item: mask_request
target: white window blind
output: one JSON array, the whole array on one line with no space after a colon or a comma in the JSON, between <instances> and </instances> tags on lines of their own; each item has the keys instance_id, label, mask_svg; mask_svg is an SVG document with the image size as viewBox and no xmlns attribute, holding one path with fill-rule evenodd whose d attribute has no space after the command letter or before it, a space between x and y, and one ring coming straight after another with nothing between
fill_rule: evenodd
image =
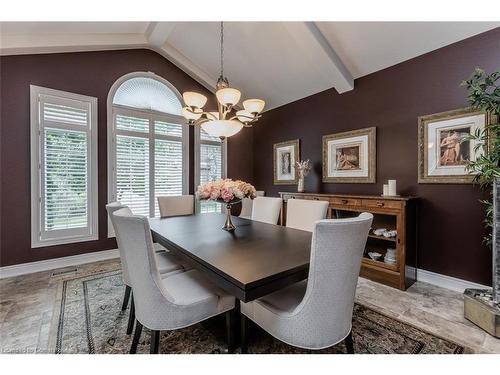
<instances>
[{"instance_id":1,"label":"white window blind","mask_svg":"<svg viewBox=\"0 0 500 375\"><path fill-rule=\"evenodd\" d=\"M157 202L157 196L180 195L187 193L187 127L179 117L155 112L119 107L112 107L113 117L111 139L110 200L115 200L129 206L135 214L150 216L159 216L159 210Z\"/></svg>"},{"instance_id":2,"label":"white window blind","mask_svg":"<svg viewBox=\"0 0 500 375\"><path fill-rule=\"evenodd\" d=\"M116 200L126 205L136 214L145 215L149 216L149 187L150 183L149 178L149 140L145 138L122 135L117 135L116 140Z\"/></svg>"},{"instance_id":3,"label":"white window blind","mask_svg":"<svg viewBox=\"0 0 500 375\"><path fill-rule=\"evenodd\" d=\"M201 128L199 128L199 135L197 138L198 159L197 172L197 186L204 183L217 180L225 177L225 144L217 137L213 137L209 135ZM216 212L222 212L222 205L212 201L201 201L199 207L199 213Z\"/></svg>"},{"instance_id":4,"label":"white window blind","mask_svg":"<svg viewBox=\"0 0 500 375\"><path fill-rule=\"evenodd\" d=\"M38 247L97 239L97 144L96 140L97 126L97 98L89 97L35 86L31 86L31 115L32 201L32 247Z\"/></svg>"}]
</instances>

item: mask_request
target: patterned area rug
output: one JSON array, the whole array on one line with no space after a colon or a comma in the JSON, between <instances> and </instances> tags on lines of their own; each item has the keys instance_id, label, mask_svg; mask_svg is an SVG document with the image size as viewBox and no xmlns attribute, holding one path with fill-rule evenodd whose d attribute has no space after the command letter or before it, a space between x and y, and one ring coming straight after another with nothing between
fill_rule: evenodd
<instances>
[{"instance_id":1,"label":"patterned area rug","mask_svg":"<svg viewBox=\"0 0 500 375\"><path fill-rule=\"evenodd\" d=\"M132 337L125 334L129 311L120 311L124 290L119 270L66 280L61 283L57 308L59 314L55 314L51 338L53 344L48 346L54 348L56 353L128 353ZM448 340L438 337L395 319L389 317L356 303L353 318L353 338L356 353L403 353L407 354L428 353L463 353L471 350ZM226 353L225 330L225 323L223 315L188 328L169 332L162 332L160 342L160 353ZM277 340L255 325L250 325L249 353L311 353L313 352L292 347ZM138 351L140 353L149 353L150 332L144 328ZM339 344L333 347L313 353L345 353L345 344Z\"/></svg>"}]
</instances>

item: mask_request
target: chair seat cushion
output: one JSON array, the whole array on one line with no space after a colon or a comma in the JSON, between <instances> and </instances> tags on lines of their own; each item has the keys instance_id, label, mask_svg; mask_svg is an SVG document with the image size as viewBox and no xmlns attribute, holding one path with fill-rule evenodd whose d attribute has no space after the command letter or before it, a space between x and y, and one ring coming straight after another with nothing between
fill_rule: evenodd
<instances>
[{"instance_id":1,"label":"chair seat cushion","mask_svg":"<svg viewBox=\"0 0 500 375\"><path fill-rule=\"evenodd\" d=\"M164 252L160 252L162 253L155 253L156 261L158 270L160 274L168 273L169 272L182 269L183 268L179 262L178 258L171 254Z\"/></svg>"},{"instance_id":2,"label":"chair seat cushion","mask_svg":"<svg viewBox=\"0 0 500 375\"><path fill-rule=\"evenodd\" d=\"M170 298L172 298L172 302L178 305L189 305L201 303L214 304L214 307L219 304L219 299L224 299L228 297L233 300L234 305L234 299L223 292L219 290L208 281L196 270L193 269L185 272L178 273L163 279L162 280L163 285Z\"/></svg>"},{"instance_id":3,"label":"chair seat cushion","mask_svg":"<svg viewBox=\"0 0 500 375\"><path fill-rule=\"evenodd\" d=\"M307 280L303 280L292 285L286 288L282 289L258 299L256 302L260 304L260 305L276 312L292 313L298 305L302 302L307 286Z\"/></svg>"}]
</instances>

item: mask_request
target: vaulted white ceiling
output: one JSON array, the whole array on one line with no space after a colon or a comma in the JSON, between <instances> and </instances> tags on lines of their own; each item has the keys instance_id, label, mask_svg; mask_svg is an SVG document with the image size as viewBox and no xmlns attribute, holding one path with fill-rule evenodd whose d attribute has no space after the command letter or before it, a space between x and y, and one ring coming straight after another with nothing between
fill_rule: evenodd
<instances>
[{"instance_id":1,"label":"vaulted white ceiling","mask_svg":"<svg viewBox=\"0 0 500 375\"><path fill-rule=\"evenodd\" d=\"M333 87L340 93L354 89L355 79L469 37L500 26L498 22L281 22L225 22L224 72L233 86L241 89L245 97L259 97L267 101L266 110L271 109ZM208 88L213 89L220 72L219 22L1 22L0 27L0 54L19 54L133 48L150 48L156 50Z\"/></svg>"}]
</instances>

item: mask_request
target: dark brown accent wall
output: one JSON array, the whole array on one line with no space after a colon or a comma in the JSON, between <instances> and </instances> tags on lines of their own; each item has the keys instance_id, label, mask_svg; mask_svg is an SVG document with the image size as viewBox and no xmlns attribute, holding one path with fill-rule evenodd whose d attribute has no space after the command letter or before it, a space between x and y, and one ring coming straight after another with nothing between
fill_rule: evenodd
<instances>
[{"instance_id":1,"label":"dark brown accent wall","mask_svg":"<svg viewBox=\"0 0 500 375\"><path fill-rule=\"evenodd\" d=\"M0 75L1 79L0 92L1 118L0 137L0 225L0 266L4 266L116 248L114 239L107 239L107 223L105 206L107 199L107 95L113 83L124 74L137 71L151 71L168 80L181 92L191 90L202 92L211 97L208 91L186 74L157 53L146 49L130 50L10 56L0 56ZM98 164L99 240L86 242L31 249L30 233L30 84L97 97L98 101ZM228 176L249 179L252 173L252 132L246 129L228 142ZM190 185L192 191L194 166L193 128L190 132Z\"/></svg>"},{"instance_id":2,"label":"dark brown accent wall","mask_svg":"<svg viewBox=\"0 0 500 375\"><path fill-rule=\"evenodd\" d=\"M254 148L254 181L257 188L266 191L266 195L276 196L279 191L294 191L296 186L273 185L273 143L299 138L301 143L301 159L311 159L315 169L306 178L306 191L330 193L377 194L382 193L382 184L388 179L397 179L399 194L420 196L419 229L419 268L491 286L491 251L482 245L484 211L478 200L488 196L476 186L466 185L434 185L417 183L417 116L445 111L466 106L466 92L458 85L462 80L469 77L475 67L481 67L489 72L500 69L500 27L488 32L437 50L356 80L354 90L339 95L334 88L264 113L263 117L254 128L253 136ZM373 184L323 184L321 179L322 135L372 126L377 126L377 182Z\"/></svg>"}]
</instances>

